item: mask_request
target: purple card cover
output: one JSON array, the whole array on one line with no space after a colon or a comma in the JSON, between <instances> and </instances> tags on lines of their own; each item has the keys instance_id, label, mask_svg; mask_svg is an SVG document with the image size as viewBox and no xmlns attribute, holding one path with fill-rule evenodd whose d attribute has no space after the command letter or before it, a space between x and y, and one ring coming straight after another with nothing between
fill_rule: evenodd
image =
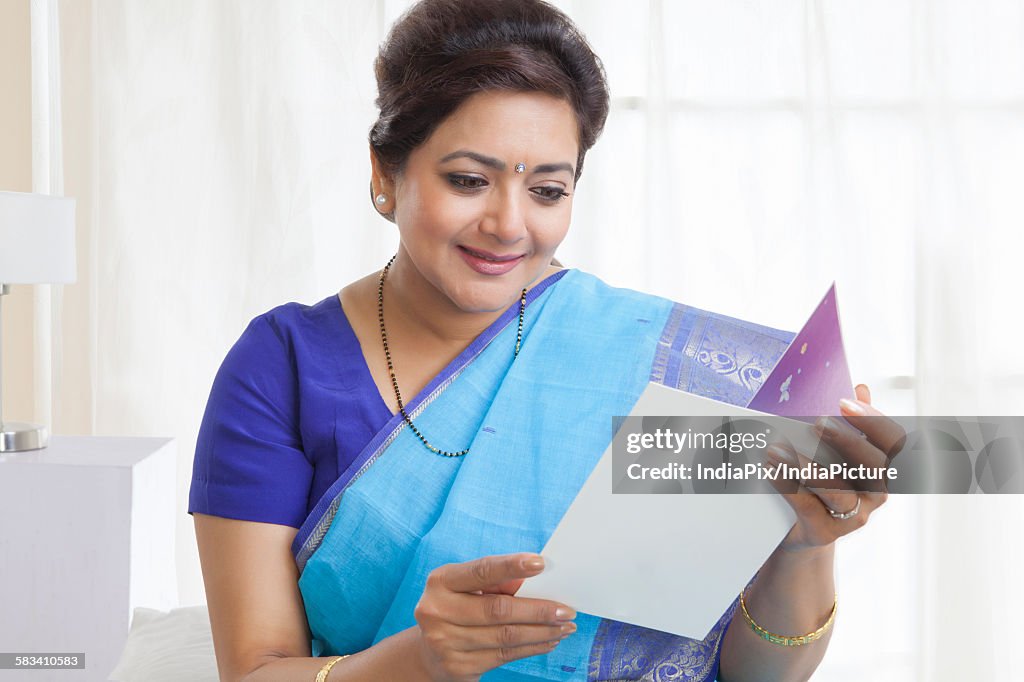
<instances>
[{"instance_id":1,"label":"purple card cover","mask_svg":"<svg viewBox=\"0 0 1024 682\"><path fill-rule=\"evenodd\" d=\"M747 406L750 409L781 416L792 417L839 416L839 398L855 398L842 338L834 283Z\"/></svg>"}]
</instances>

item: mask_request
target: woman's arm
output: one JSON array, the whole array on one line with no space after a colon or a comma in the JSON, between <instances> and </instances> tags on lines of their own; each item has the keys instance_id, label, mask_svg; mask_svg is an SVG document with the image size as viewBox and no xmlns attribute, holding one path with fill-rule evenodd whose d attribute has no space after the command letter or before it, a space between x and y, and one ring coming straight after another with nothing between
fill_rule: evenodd
<instances>
[{"instance_id":1,"label":"woman's arm","mask_svg":"<svg viewBox=\"0 0 1024 682\"><path fill-rule=\"evenodd\" d=\"M310 637L298 584L298 571L289 548L297 530L283 525L235 520L195 513L194 520L220 678L225 681L312 682L321 667L334 657L310 658ZM328 677L333 682L348 680L428 680L419 651L418 628L413 627L335 664Z\"/></svg>"},{"instance_id":2,"label":"woman's arm","mask_svg":"<svg viewBox=\"0 0 1024 682\"><path fill-rule=\"evenodd\" d=\"M766 630L777 634L795 635L813 632L826 623L833 606L835 593L833 573L834 543L822 547L788 550L783 542L761 568L753 585L746 591L744 599L753 620ZM831 634L831 629L816 641L800 646L782 646L763 640L751 628L738 607L723 639L718 681L722 682L771 681L794 682L808 679L823 659Z\"/></svg>"},{"instance_id":3,"label":"woman's arm","mask_svg":"<svg viewBox=\"0 0 1024 682\"><path fill-rule=\"evenodd\" d=\"M790 532L762 568L745 598L750 616L760 627L774 634L796 636L815 632L827 622L835 600L833 567L835 540L864 526L873 512L886 502L888 495L885 488L853 493L858 488L848 480L845 485L810 488L801 483L795 492L785 493L784 498L797 514L797 520ZM766 641L753 631L741 610L737 609L722 643L719 677L720 682L735 682L779 680L785 682L809 679L823 657L831 635L830 629L818 640L797 646L785 646ZM840 400L840 411L850 426L845 426L833 419L819 421L815 427L822 440L850 464L878 468L886 466L903 447L906 435L902 427L872 407L868 386L858 385L855 389L857 401ZM777 449L769 448L768 453L776 466L813 466L812 460L790 448ZM845 517L835 517L831 512L852 513Z\"/></svg>"},{"instance_id":4,"label":"woman's arm","mask_svg":"<svg viewBox=\"0 0 1024 682\"><path fill-rule=\"evenodd\" d=\"M370 648L341 660L332 667L327 678L328 682L364 682L369 679L383 682L419 682L431 679L418 663L419 659L417 652L419 634L417 627L412 627L380 642ZM258 668L242 678L243 682L281 682L285 681L312 682L322 666L336 657L332 656L319 658L301 657L286 657L264 663Z\"/></svg>"}]
</instances>

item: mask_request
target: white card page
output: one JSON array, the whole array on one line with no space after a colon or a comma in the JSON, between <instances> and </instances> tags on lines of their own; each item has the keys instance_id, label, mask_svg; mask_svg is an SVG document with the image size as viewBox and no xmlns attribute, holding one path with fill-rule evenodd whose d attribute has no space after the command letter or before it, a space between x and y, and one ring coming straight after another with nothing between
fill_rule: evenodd
<instances>
[{"instance_id":1,"label":"white card page","mask_svg":"<svg viewBox=\"0 0 1024 682\"><path fill-rule=\"evenodd\" d=\"M542 574L526 581L516 595L557 600L585 613L702 640L792 527L796 516L780 494L612 494L612 448L610 444L543 550L547 566ZM634 407L630 416L662 415L764 417L765 414L650 383ZM794 422L794 433L786 434L798 448L802 441L816 442L807 424Z\"/></svg>"}]
</instances>

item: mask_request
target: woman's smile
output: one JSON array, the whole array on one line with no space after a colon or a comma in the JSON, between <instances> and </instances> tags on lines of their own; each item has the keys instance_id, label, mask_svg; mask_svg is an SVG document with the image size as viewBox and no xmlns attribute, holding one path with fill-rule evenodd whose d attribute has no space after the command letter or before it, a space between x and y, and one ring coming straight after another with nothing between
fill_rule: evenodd
<instances>
[{"instance_id":1,"label":"woman's smile","mask_svg":"<svg viewBox=\"0 0 1024 682\"><path fill-rule=\"evenodd\" d=\"M469 267L480 274L492 276L504 275L514 269L524 259L525 253L500 255L491 253L485 250L472 248L460 244L457 248Z\"/></svg>"}]
</instances>

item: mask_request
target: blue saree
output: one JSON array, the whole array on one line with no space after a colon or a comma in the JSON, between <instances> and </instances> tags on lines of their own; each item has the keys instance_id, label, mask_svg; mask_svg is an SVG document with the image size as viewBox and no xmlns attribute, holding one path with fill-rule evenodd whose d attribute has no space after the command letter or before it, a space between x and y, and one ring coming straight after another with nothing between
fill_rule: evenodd
<instances>
[{"instance_id":1,"label":"blue saree","mask_svg":"<svg viewBox=\"0 0 1024 682\"><path fill-rule=\"evenodd\" d=\"M790 334L677 304L662 298L611 287L580 271L565 269L529 291L520 355L513 360L518 306L512 306L406 406L411 416L439 447L471 448L464 458L439 457L425 448L397 414L381 429L316 504L298 532L292 547L300 572L299 585L313 639L312 656L353 653L416 624L412 613L432 569L489 555L526 551L539 553L611 439L612 416L628 414L649 380L734 404L745 405L793 338ZM518 660L487 673L482 680L500 682L611 680L715 680L722 637L737 605L734 601L703 640L693 640L580 613L576 620L578 630L549 654Z\"/></svg>"}]
</instances>

